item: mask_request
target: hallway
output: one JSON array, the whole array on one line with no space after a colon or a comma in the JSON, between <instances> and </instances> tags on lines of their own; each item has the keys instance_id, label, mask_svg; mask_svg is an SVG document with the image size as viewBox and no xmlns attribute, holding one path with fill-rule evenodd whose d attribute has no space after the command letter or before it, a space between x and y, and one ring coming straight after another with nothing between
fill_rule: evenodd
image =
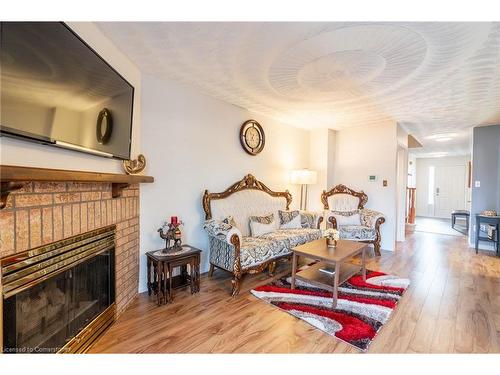
<instances>
[{"instance_id":1,"label":"hallway","mask_svg":"<svg viewBox=\"0 0 500 375\"><path fill-rule=\"evenodd\" d=\"M441 234L463 237L467 236L466 224L465 219L457 218L454 230L451 226L451 219L438 218L417 216L415 222L415 231L419 232L423 232Z\"/></svg>"}]
</instances>

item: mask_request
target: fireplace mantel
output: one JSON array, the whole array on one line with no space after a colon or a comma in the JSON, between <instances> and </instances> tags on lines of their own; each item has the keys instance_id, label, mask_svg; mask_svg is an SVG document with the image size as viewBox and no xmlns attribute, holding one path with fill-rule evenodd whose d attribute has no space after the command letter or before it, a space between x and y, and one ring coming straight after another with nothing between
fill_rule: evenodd
<instances>
[{"instance_id":1,"label":"fireplace mantel","mask_svg":"<svg viewBox=\"0 0 500 375\"><path fill-rule=\"evenodd\" d=\"M121 196L122 190L131 184L144 183L150 183L154 182L153 176L133 175L94 172L30 167L18 166L0 165L0 179L1 183L0 194L0 209L3 209L6 205L7 198L10 193L23 187L22 182L30 181L41 182L100 182L112 184L112 197L116 198Z\"/></svg>"}]
</instances>

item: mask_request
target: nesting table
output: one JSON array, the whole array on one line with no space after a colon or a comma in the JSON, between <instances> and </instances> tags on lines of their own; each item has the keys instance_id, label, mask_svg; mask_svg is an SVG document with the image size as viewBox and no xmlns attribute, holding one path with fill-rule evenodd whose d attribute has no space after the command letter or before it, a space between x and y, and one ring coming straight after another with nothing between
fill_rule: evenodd
<instances>
[{"instance_id":1,"label":"nesting table","mask_svg":"<svg viewBox=\"0 0 500 375\"><path fill-rule=\"evenodd\" d=\"M160 305L165 303L172 302L173 298L172 294L174 289L190 286L192 294L198 292L200 288L200 258L201 250L189 245L183 245L176 248L171 248L166 251L163 249L147 252L147 279L148 295L155 294L157 298L157 304ZM179 268L179 275L173 276L175 268Z\"/></svg>"}]
</instances>

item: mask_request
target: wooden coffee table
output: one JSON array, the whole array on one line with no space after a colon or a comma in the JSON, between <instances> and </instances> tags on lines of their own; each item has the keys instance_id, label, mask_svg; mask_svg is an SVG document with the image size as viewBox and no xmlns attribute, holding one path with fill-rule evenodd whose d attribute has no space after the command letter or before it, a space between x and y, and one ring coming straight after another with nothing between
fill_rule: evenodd
<instances>
[{"instance_id":1,"label":"wooden coffee table","mask_svg":"<svg viewBox=\"0 0 500 375\"><path fill-rule=\"evenodd\" d=\"M332 309L336 309L338 296L338 286L350 278L361 271L364 280L366 280L366 261L365 250L369 244L353 241L339 240L335 248L330 248L327 246L326 239L322 238L293 248L292 276L291 285L291 289L295 288L296 279L301 280L333 292L333 300ZM319 262L301 271L297 272L298 257L303 257L319 261ZM348 263L357 254L361 254L361 266ZM329 268L334 269L335 273L332 275L319 270Z\"/></svg>"}]
</instances>

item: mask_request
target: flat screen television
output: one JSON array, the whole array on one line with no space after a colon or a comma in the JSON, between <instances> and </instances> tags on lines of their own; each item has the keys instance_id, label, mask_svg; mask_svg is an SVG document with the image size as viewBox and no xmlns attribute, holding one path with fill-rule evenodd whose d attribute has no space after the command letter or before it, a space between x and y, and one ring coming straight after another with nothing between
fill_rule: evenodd
<instances>
[{"instance_id":1,"label":"flat screen television","mask_svg":"<svg viewBox=\"0 0 500 375\"><path fill-rule=\"evenodd\" d=\"M0 132L2 136L9 136L37 142L120 159L130 159L130 153L134 91L133 86L126 80L65 24L60 22L0 22Z\"/></svg>"}]
</instances>

